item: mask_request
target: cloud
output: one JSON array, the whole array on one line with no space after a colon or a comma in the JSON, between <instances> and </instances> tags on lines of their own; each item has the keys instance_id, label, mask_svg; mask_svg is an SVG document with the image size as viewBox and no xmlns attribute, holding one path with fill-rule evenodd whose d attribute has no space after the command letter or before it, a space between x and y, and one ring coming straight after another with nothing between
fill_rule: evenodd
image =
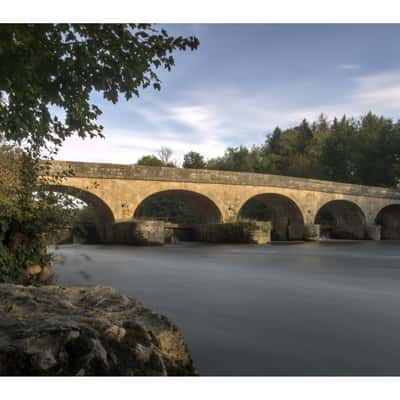
<instances>
[{"instance_id":1,"label":"cloud","mask_svg":"<svg viewBox=\"0 0 400 400\"><path fill-rule=\"evenodd\" d=\"M400 109L400 71L388 71L364 76L357 79L357 87L353 95L354 101L358 102L360 105L369 107L374 110L380 110L380 112L399 113Z\"/></svg>"},{"instance_id":2,"label":"cloud","mask_svg":"<svg viewBox=\"0 0 400 400\"><path fill-rule=\"evenodd\" d=\"M285 125L293 121L287 113L283 112L285 105L285 98L264 93L243 90L236 87L220 87L216 88L203 88L192 91L187 105L168 108L164 111L170 115L170 120L185 124L196 136L210 138L223 141L227 145L252 144L263 140L266 132L273 128L278 124Z\"/></svg>"},{"instance_id":3,"label":"cloud","mask_svg":"<svg viewBox=\"0 0 400 400\"><path fill-rule=\"evenodd\" d=\"M295 119L306 118L309 120L315 120L322 112L331 119L345 115L350 116L358 117L371 111L375 113L398 119L400 110L400 71L386 71L372 74L367 74L356 77L352 80L353 86L348 95L343 95L343 101L336 103L329 103L321 104L316 107L299 109L292 114Z\"/></svg>"},{"instance_id":4,"label":"cloud","mask_svg":"<svg viewBox=\"0 0 400 400\"><path fill-rule=\"evenodd\" d=\"M212 157L218 156L223 153L225 146L222 142L206 141L203 143L192 143L182 137L174 140L162 139L158 137L152 137L150 132L133 132L129 130L119 129L106 130L104 131L105 139L96 138L83 140L78 137L72 137L67 139L61 149L56 158L60 160L102 162L106 162L126 164L133 164L144 155L152 154L157 155L158 150L163 146L169 147L174 150L173 157L179 162L181 162L185 153L193 150Z\"/></svg>"},{"instance_id":5,"label":"cloud","mask_svg":"<svg viewBox=\"0 0 400 400\"><path fill-rule=\"evenodd\" d=\"M105 139L83 140L76 138L71 138L66 141L57 158L71 160L122 163L134 163L142 156L148 154L156 154L163 145L174 150L174 157L181 162L185 153L189 151L197 151L209 158L222 155L227 146L249 145L263 143L266 134L278 125L283 128L295 125L303 119L314 120L323 112L329 119L345 115L357 117L370 111L397 118L400 108L400 71L388 71L373 74L366 74L352 77L339 102L317 101L311 103L314 93L321 91L319 87L312 88L304 99L310 102L311 106L305 107L300 99L290 102L291 98L288 92L276 93L261 90L255 91L246 91L238 87L196 88L182 94L176 99L166 101L157 96L141 103L130 102L121 108L105 109L105 114L114 116L103 123Z\"/></svg>"},{"instance_id":6,"label":"cloud","mask_svg":"<svg viewBox=\"0 0 400 400\"><path fill-rule=\"evenodd\" d=\"M178 162L182 162L184 154L189 151L197 151L210 158L222 155L227 146L250 145L263 142L266 132L279 124L285 126L289 122L286 118L287 114L283 113L279 101L268 96L251 93L247 94L236 88L221 88L217 91L204 88L201 90L193 91L186 96L186 102L179 101L168 104L159 100L152 100L140 107L129 105L133 110L123 110L137 123L123 128L117 127L123 125L122 119L103 123L105 139L82 140L76 137L67 139L56 159L122 163L133 163L144 154L157 154L161 146L171 147ZM118 113L117 107L113 113Z\"/></svg>"},{"instance_id":7,"label":"cloud","mask_svg":"<svg viewBox=\"0 0 400 400\"><path fill-rule=\"evenodd\" d=\"M166 112L167 118L175 122L184 124L189 128L198 132L211 131L220 128L220 122L218 116L211 108L204 105L191 105L187 106L178 106L166 107L164 111Z\"/></svg>"},{"instance_id":8,"label":"cloud","mask_svg":"<svg viewBox=\"0 0 400 400\"><path fill-rule=\"evenodd\" d=\"M341 64L337 66L338 69L345 70L358 70L362 67L358 64Z\"/></svg>"}]
</instances>

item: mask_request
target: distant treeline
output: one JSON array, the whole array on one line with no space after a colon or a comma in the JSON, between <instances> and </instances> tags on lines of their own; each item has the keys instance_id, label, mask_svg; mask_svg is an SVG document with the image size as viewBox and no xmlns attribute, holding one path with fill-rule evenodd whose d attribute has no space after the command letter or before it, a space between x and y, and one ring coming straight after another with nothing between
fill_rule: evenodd
<instances>
[{"instance_id":1,"label":"distant treeline","mask_svg":"<svg viewBox=\"0 0 400 400\"><path fill-rule=\"evenodd\" d=\"M400 122L370 113L360 118L349 118L344 116L340 119L329 121L322 114L317 121L311 123L304 119L298 126L283 130L278 127L271 133L267 135L264 143L250 147L243 146L227 148L223 156L207 159L207 155L202 155L196 152L189 152L184 157L183 168L193 168L264 173L337 181L350 183L388 187L398 187L400 179ZM175 166L171 160L172 150L163 147L158 156L144 156L136 163L140 165Z\"/></svg>"}]
</instances>

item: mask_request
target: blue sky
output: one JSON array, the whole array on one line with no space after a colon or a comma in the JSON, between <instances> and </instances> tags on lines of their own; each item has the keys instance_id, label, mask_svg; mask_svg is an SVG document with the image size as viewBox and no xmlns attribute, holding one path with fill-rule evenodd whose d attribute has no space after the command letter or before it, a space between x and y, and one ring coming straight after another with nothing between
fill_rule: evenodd
<instances>
[{"instance_id":1,"label":"blue sky","mask_svg":"<svg viewBox=\"0 0 400 400\"><path fill-rule=\"evenodd\" d=\"M370 110L398 120L400 111L400 25L378 24L365 25L317 24L174 24L162 26L172 35L196 35L200 41L199 50L175 53L176 66L170 72L158 71L163 85L160 92L149 90L143 91L140 97L127 102L123 99L116 105L99 100L103 113L100 121L104 126L105 139L84 140L75 137L67 141L57 158L72 160L123 163L133 163L144 154L157 154L161 146L171 147L178 164L189 150L199 151L208 158L221 155L227 146L249 145L262 143L266 135L277 126L284 128L297 124L304 118L314 120L322 112L330 118L344 114L357 117Z\"/></svg>"}]
</instances>

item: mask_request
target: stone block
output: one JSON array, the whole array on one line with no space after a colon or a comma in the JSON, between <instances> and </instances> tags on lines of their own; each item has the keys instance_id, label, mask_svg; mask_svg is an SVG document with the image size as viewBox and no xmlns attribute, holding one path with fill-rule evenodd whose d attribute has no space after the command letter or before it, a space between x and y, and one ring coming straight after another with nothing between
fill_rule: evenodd
<instances>
[{"instance_id":1,"label":"stone block","mask_svg":"<svg viewBox=\"0 0 400 400\"><path fill-rule=\"evenodd\" d=\"M111 237L109 237L109 242L117 244L147 245L163 245L165 240L164 221L144 220L146 221L135 220L137 221L131 221L119 222L112 225Z\"/></svg>"},{"instance_id":2,"label":"stone block","mask_svg":"<svg viewBox=\"0 0 400 400\"><path fill-rule=\"evenodd\" d=\"M214 243L242 243L265 244L269 243L271 239L271 223L268 221L242 221L244 222L239 222L216 224L208 224L198 225L194 228L196 240Z\"/></svg>"},{"instance_id":3,"label":"stone block","mask_svg":"<svg viewBox=\"0 0 400 400\"><path fill-rule=\"evenodd\" d=\"M304 240L309 241L318 241L320 238L320 225L316 224L305 224L304 227L304 232L303 236Z\"/></svg>"},{"instance_id":4,"label":"stone block","mask_svg":"<svg viewBox=\"0 0 400 400\"><path fill-rule=\"evenodd\" d=\"M376 241L381 239L381 226L373 224L367 224L365 227L365 238L371 240L376 240Z\"/></svg>"}]
</instances>

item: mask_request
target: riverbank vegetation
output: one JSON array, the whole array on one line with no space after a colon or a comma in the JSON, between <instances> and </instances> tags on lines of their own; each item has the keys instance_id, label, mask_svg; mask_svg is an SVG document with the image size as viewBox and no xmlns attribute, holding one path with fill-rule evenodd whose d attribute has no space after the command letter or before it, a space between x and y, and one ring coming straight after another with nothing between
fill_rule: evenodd
<instances>
[{"instance_id":1,"label":"riverbank vegetation","mask_svg":"<svg viewBox=\"0 0 400 400\"><path fill-rule=\"evenodd\" d=\"M75 213L71 197L54 193L45 189L50 179L39 180L40 170L47 167L40 164L25 151L12 145L2 144L0 139L0 282L39 283L46 283L51 282L52 278L50 267L51 258L47 251L48 238L54 237L68 222Z\"/></svg>"}]
</instances>

